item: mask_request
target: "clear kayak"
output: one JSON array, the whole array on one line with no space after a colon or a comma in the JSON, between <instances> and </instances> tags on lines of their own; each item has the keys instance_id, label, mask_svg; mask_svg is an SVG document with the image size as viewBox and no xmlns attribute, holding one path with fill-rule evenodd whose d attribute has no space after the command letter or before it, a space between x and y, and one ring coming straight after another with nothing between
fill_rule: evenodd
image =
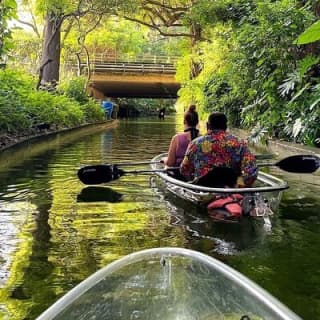
<instances>
[{"instance_id":1,"label":"clear kayak","mask_svg":"<svg viewBox=\"0 0 320 320\"><path fill-rule=\"evenodd\" d=\"M213 258L195 251L179 248L154 248L131 254L114 262L98 271L69 292L38 317L37 320L49 320L76 319L87 320L110 319L114 320L127 319L139 319L149 320L153 319L210 320L278 320L296 320L301 319L280 302L256 284L232 268Z\"/></svg>"},{"instance_id":2,"label":"clear kayak","mask_svg":"<svg viewBox=\"0 0 320 320\"><path fill-rule=\"evenodd\" d=\"M154 172L160 179L169 192L185 200L198 204L202 204L206 205L217 198L217 196L233 194L240 194L243 196L242 205L244 213L248 215L251 211L256 216L266 217L272 215L278 208L282 198L283 190L285 190L289 187L287 182L272 175L260 171L254 186L249 188L212 188L196 185L176 179L165 171ZM163 164L159 161L168 154L164 153L159 155L158 155L151 160L151 169L156 170L163 168Z\"/></svg>"}]
</instances>

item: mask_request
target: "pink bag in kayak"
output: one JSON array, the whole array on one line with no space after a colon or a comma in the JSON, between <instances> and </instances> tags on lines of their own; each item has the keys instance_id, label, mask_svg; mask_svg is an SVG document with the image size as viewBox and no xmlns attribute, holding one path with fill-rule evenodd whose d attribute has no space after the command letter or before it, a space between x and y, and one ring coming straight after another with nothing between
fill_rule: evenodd
<instances>
[{"instance_id":1,"label":"pink bag in kayak","mask_svg":"<svg viewBox=\"0 0 320 320\"><path fill-rule=\"evenodd\" d=\"M243 212L243 210L241 204L243 197L241 194L233 194L224 196L221 195L217 196L215 200L214 200L207 206L208 210L223 210L227 211L230 215L230 217L241 217Z\"/></svg>"}]
</instances>

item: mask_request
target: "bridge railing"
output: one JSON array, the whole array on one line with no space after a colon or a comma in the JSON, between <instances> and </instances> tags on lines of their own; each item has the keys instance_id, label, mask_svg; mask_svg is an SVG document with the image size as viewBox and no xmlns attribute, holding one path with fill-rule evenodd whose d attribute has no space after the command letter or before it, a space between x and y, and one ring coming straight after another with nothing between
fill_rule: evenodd
<instances>
[{"instance_id":1,"label":"bridge railing","mask_svg":"<svg viewBox=\"0 0 320 320\"><path fill-rule=\"evenodd\" d=\"M152 64L130 63L94 63L91 67L92 72L95 74L108 73L106 72L113 73L123 73L132 74L143 73L166 74L175 74L176 70L173 65L165 64Z\"/></svg>"},{"instance_id":2,"label":"bridge railing","mask_svg":"<svg viewBox=\"0 0 320 320\"><path fill-rule=\"evenodd\" d=\"M154 74L176 74L176 69L175 64L178 58L177 56L158 56L145 54L140 56L101 54L101 53L90 56L90 69L92 74L116 73L131 74L145 73ZM84 58L81 57L81 67L83 71L87 70L87 66L85 62Z\"/></svg>"},{"instance_id":3,"label":"bridge railing","mask_svg":"<svg viewBox=\"0 0 320 320\"><path fill-rule=\"evenodd\" d=\"M91 56L91 60L96 62L97 63L109 63L107 62L114 63L141 63L148 64L146 63L155 64L176 64L177 60L178 60L179 56L154 55L149 54L145 54L134 56L127 54L111 54L97 53Z\"/></svg>"}]
</instances>

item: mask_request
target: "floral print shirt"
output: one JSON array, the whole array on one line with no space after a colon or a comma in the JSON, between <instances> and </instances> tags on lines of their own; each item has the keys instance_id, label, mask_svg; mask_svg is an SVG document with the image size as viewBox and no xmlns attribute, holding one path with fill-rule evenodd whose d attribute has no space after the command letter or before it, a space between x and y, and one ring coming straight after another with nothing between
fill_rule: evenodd
<instances>
[{"instance_id":1,"label":"floral print shirt","mask_svg":"<svg viewBox=\"0 0 320 320\"><path fill-rule=\"evenodd\" d=\"M204 176L215 166L221 166L233 168L240 177L241 175L246 186L251 186L256 179L258 174L258 170L255 157L249 150L245 141L239 139L223 130L213 130L211 133L197 138L189 143L185 156L181 164L180 169L181 174L190 180Z\"/></svg>"}]
</instances>

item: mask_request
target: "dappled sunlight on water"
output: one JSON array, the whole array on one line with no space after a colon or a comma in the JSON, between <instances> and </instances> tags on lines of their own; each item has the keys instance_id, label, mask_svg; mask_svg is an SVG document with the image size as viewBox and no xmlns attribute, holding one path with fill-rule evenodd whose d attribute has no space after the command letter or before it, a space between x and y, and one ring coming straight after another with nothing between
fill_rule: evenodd
<instances>
[{"instance_id":1,"label":"dappled sunlight on water","mask_svg":"<svg viewBox=\"0 0 320 320\"><path fill-rule=\"evenodd\" d=\"M318 182L319 176L301 180L299 176L288 175L290 189L284 193L284 199L277 214L272 219L272 232L265 232L262 223L244 218L241 224L226 224L214 222L202 209L187 203L167 193L156 178L143 174L128 174L108 184L96 186L84 186L78 179L76 173L82 165L106 163L118 163L149 160L161 152L166 152L172 136L177 129L182 130L182 115L177 122L174 116L166 117L165 122L154 119L122 120L116 129L108 129L76 134L60 136L44 145L31 147L7 154L5 159L0 158L0 242L0 318L18 320L34 318L71 288L103 266L127 254L146 248L172 246L184 247L200 251L215 257L234 267L268 290L304 318L308 319L320 317L318 296L320 285L319 262L320 203ZM149 166L123 166L124 171L144 169ZM315 294L308 300L314 304L308 308L307 298L311 291ZM286 178L283 172L272 170L276 174Z\"/></svg>"}]
</instances>

